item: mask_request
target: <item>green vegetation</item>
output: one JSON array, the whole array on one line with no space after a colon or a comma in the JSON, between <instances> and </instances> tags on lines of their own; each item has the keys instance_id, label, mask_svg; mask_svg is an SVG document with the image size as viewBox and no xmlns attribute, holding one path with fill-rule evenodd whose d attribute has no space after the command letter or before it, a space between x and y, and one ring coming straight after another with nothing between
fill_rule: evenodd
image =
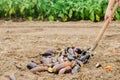
<instances>
[{"instance_id":1,"label":"green vegetation","mask_svg":"<svg viewBox=\"0 0 120 80\"><path fill-rule=\"evenodd\" d=\"M0 18L10 19L13 18L24 18L30 20L36 19L39 20L45 20L54 21L58 20L61 21L78 20L85 20L98 21L103 20L103 19L106 9L108 2L108 0L0 0ZM120 9L118 9L115 16L115 20L120 20Z\"/></svg>"}]
</instances>

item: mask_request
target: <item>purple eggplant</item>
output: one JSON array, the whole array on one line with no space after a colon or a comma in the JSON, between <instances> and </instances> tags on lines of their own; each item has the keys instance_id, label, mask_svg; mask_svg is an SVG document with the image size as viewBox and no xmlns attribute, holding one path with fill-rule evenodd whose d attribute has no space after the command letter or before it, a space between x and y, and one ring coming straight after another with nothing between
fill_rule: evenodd
<instances>
[{"instance_id":1,"label":"purple eggplant","mask_svg":"<svg viewBox=\"0 0 120 80\"><path fill-rule=\"evenodd\" d=\"M71 66L68 66L59 70L58 74L63 74L71 72L71 68L72 70Z\"/></svg>"},{"instance_id":2,"label":"purple eggplant","mask_svg":"<svg viewBox=\"0 0 120 80\"><path fill-rule=\"evenodd\" d=\"M68 58L70 61L75 60L77 56L76 57L74 49L70 48L68 50Z\"/></svg>"},{"instance_id":3,"label":"purple eggplant","mask_svg":"<svg viewBox=\"0 0 120 80\"><path fill-rule=\"evenodd\" d=\"M60 56L62 56L66 57L67 55L65 51L62 51Z\"/></svg>"},{"instance_id":4,"label":"purple eggplant","mask_svg":"<svg viewBox=\"0 0 120 80\"><path fill-rule=\"evenodd\" d=\"M80 65L78 66L83 66L83 62L77 59L76 60L76 64Z\"/></svg>"},{"instance_id":5,"label":"purple eggplant","mask_svg":"<svg viewBox=\"0 0 120 80\"><path fill-rule=\"evenodd\" d=\"M48 69L48 67L46 66L38 66L33 68L32 67L31 72L35 73L38 72L47 71Z\"/></svg>"},{"instance_id":6,"label":"purple eggplant","mask_svg":"<svg viewBox=\"0 0 120 80\"><path fill-rule=\"evenodd\" d=\"M64 50L67 54L68 52L68 50L72 47L68 47Z\"/></svg>"},{"instance_id":7,"label":"purple eggplant","mask_svg":"<svg viewBox=\"0 0 120 80\"><path fill-rule=\"evenodd\" d=\"M81 55L79 59L81 61L84 63L86 63L90 57L90 53L86 52L86 53L83 54L85 55Z\"/></svg>"},{"instance_id":8,"label":"purple eggplant","mask_svg":"<svg viewBox=\"0 0 120 80\"><path fill-rule=\"evenodd\" d=\"M42 56L48 56L52 55L56 53L54 50L48 49L47 51L42 54Z\"/></svg>"},{"instance_id":9,"label":"purple eggplant","mask_svg":"<svg viewBox=\"0 0 120 80\"><path fill-rule=\"evenodd\" d=\"M79 48L74 48L74 51L79 54L83 53L81 52L83 51Z\"/></svg>"},{"instance_id":10,"label":"purple eggplant","mask_svg":"<svg viewBox=\"0 0 120 80\"><path fill-rule=\"evenodd\" d=\"M31 62L27 64L27 68L30 69L31 69L38 66L36 63L32 62Z\"/></svg>"},{"instance_id":11,"label":"purple eggplant","mask_svg":"<svg viewBox=\"0 0 120 80\"><path fill-rule=\"evenodd\" d=\"M64 56L63 57L62 55L58 57L57 60L60 64L61 63L64 62L64 58L63 60Z\"/></svg>"},{"instance_id":12,"label":"purple eggplant","mask_svg":"<svg viewBox=\"0 0 120 80\"><path fill-rule=\"evenodd\" d=\"M53 58L50 56L43 56L41 60L41 63L47 65L49 65L53 63Z\"/></svg>"},{"instance_id":13,"label":"purple eggplant","mask_svg":"<svg viewBox=\"0 0 120 80\"><path fill-rule=\"evenodd\" d=\"M75 66L73 68L71 72L73 73L71 74L75 74L79 72L80 68L81 67L77 64L75 64Z\"/></svg>"},{"instance_id":14,"label":"purple eggplant","mask_svg":"<svg viewBox=\"0 0 120 80\"><path fill-rule=\"evenodd\" d=\"M68 67L66 66L71 66L72 68L73 64L72 62L67 62L69 61L58 64L54 66L53 65L52 72L56 72L63 68Z\"/></svg>"}]
</instances>

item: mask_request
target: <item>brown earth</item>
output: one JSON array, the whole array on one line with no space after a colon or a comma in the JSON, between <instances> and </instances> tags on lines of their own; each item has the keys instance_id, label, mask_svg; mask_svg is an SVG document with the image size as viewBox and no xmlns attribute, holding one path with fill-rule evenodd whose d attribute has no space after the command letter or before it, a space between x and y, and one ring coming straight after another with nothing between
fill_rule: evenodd
<instances>
[{"instance_id":1,"label":"brown earth","mask_svg":"<svg viewBox=\"0 0 120 80\"><path fill-rule=\"evenodd\" d=\"M9 80L8 76L14 73L17 80L119 80L120 78L120 21L116 21L111 23L109 28L104 35L104 36L100 42L99 45L93 53L95 55L89 61L89 63L83 66L80 70L80 72L74 75L68 74L61 75L51 74L46 72L42 72L38 75L31 73L26 67L27 63L31 61L31 60L35 60L39 63L40 58L40 54L44 52L47 49L52 48L50 49L64 48L71 45L85 49L91 46L94 41L104 22L95 23L87 21L71 22L41 22L37 21L33 22L29 22L25 21L26 22L22 22L2 21L1 19L0 24L0 80ZM112 66L112 70L108 71L107 71L103 68L106 66ZM99 63L103 66L99 68L94 67L98 63ZM17 63L19 67L17 67L13 64Z\"/></svg>"}]
</instances>

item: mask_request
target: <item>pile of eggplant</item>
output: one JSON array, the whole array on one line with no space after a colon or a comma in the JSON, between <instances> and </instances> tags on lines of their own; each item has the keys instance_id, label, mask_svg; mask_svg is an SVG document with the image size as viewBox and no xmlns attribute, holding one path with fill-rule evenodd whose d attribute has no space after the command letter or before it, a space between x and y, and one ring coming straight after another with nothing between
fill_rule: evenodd
<instances>
[{"instance_id":1,"label":"pile of eggplant","mask_svg":"<svg viewBox=\"0 0 120 80\"><path fill-rule=\"evenodd\" d=\"M57 50L50 50L52 49L47 50L42 54L41 55L40 64L43 64L41 65L34 63L36 62L31 61L31 62L27 64L27 68L30 69L31 72L36 73L42 72L46 71L50 73L61 74L71 73L74 74L79 72L80 68L81 67L88 62L88 61L90 57L90 53L86 51L79 48L73 47L67 47L66 49L62 50L61 49Z\"/></svg>"}]
</instances>

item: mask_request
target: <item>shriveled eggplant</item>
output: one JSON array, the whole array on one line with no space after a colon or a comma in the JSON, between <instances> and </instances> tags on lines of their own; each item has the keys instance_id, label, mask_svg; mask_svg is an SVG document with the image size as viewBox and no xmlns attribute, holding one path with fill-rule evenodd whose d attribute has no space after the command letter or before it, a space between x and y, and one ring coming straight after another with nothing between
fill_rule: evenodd
<instances>
[{"instance_id":1,"label":"shriveled eggplant","mask_svg":"<svg viewBox=\"0 0 120 80\"><path fill-rule=\"evenodd\" d=\"M68 60L70 61L75 60L75 57L73 55L69 54L68 55Z\"/></svg>"},{"instance_id":2,"label":"shriveled eggplant","mask_svg":"<svg viewBox=\"0 0 120 80\"><path fill-rule=\"evenodd\" d=\"M49 65L53 63L53 58L50 56L43 56L41 60L41 63L47 65Z\"/></svg>"},{"instance_id":3,"label":"shriveled eggplant","mask_svg":"<svg viewBox=\"0 0 120 80\"><path fill-rule=\"evenodd\" d=\"M49 56L56 53L54 50L49 49L43 53L42 56Z\"/></svg>"},{"instance_id":4,"label":"shriveled eggplant","mask_svg":"<svg viewBox=\"0 0 120 80\"><path fill-rule=\"evenodd\" d=\"M27 65L27 68L30 69L31 69L38 66L37 64L33 62L29 62Z\"/></svg>"},{"instance_id":5,"label":"shriveled eggplant","mask_svg":"<svg viewBox=\"0 0 120 80\"><path fill-rule=\"evenodd\" d=\"M90 53L85 50L79 49L81 48L73 47L66 47L68 48L61 50L63 49L58 49L58 51L55 51L50 49L43 53L40 58L41 58L41 62L42 66L36 65L40 63L36 63L36 64L33 62L29 63L27 66L30 70L31 68L31 72L36 73L38 73L44 71L53 72L51 73L65 74L67 72L71 72L73 74L77 73L78 72L79 72L80 67L81 67L87 62L88 62L89 57L90 59Z\"/></svg>"},{"instance_id":6,"label":"shriveled eggplant","mask_svg":"<svg viewBox=\"0 0 120 80\"><path fill-rule=\"evenodd\" d=\"M74 50L71 48L69 49L68 50L68 58L70 61L75 60L76 57L75 54Z\"/></svg>"},{"instance_id":7,"label":"shriveled eggplant","mask_svg":"<svg viewBox=\"0 0 120 80\"><path fill-rule=\"evenodd\" d=\"M83 62L77 59L76 60L76 64L77 64L82 67L83 67Z\"/></svg>"},{"instance_id":8,"label":"shriveled eggplant","mask_svg":"<svg viewBox=\"0 0 120 80\"><path fill-rule=\"evenodd\" d=\"M31 69L31 72L35 73L38 72L47 71L48 69L48 67L46 66L38 66L36 67Z\"/></svg>"},{"instance_id":9,"label":"shriveled eggplant","mask_svg":"<svg viewBox=\"0 0 120 80\"><path fill-rule=\"evenodd\" d=\"M74 48L74 51L79 54L83 53L81 52L83 51L79 48Z\"/></svg>"},{"instance_id":10,"label":"shriveled eggplant","mask_svg":"<svg viewBox=\"0 0 120 80\"><path fill-rule=\"evenodd\" d=\"M68 47L64 50L67 54L68 52L68 50L72 47Z\"/></svg>"},{"instance_id":11,"label":"shriveled eggplant","mask_svg":"<svg viewBox=\"0 0 120 80\"><path fill-rule=\"evenodd\" d=\"M86 52L84 55L80 56L79 60L83 62L84 63L86 63L90 57L90 53Z\"/></svg>"},{"instance_id":12,"label":"shriveled eggplant","mask_svg":"<svg viewBox=\"0 0 120 80\"><path fill-rule=\"evenodd\" d=\"M80 68L80 67L77 63L73 68L71 72L73 73L71 74L75 74L79 72Z\"/></svg>"},{"instance_id":13,"label":"shriveled eggplant","mask_svg":"<svg viewBox=\"0 0 120 80\"><path fill-rule=\"evenodd\" d=\"M60 56L65 56L66 58L66 54L67 55L65 51L62 51Z\"/></svg>"},{"instance_id":14,"label":"shriveled eggplant","mask_svg":"<svg viewBox=\"0 0 120 80\"><path fill-rule=\"evenodd\" d=\"M62 55L58 57L57 60L60 64L61 63L64 62L64 58L63 60L64 56L63 57Z\"/></svg>"},{"instance_id":15,"label":"shriveled eggplant","mask_svg":"<svg viewBox=\"0 0 120 80\"><path fill-rule=\"evenodd\" d=\"M73 63L71 62L67 62L69 61L58 64L54 66L53 65L52 72L56 72L63 68L68 67L66 66L71 66L72 68Z\"/></svg>"},{"instance_id":16,"label":"shriveled eggplant","mask_svg":"<svg viewBox=\"0 0 120 80\"><path fill-rule=\"evenodd\" d=\"M58 74L63 74L71 72L71 68L72 70L71 66L67 66L67 67L60 69Z\"/></svg>"}]
</instances>

